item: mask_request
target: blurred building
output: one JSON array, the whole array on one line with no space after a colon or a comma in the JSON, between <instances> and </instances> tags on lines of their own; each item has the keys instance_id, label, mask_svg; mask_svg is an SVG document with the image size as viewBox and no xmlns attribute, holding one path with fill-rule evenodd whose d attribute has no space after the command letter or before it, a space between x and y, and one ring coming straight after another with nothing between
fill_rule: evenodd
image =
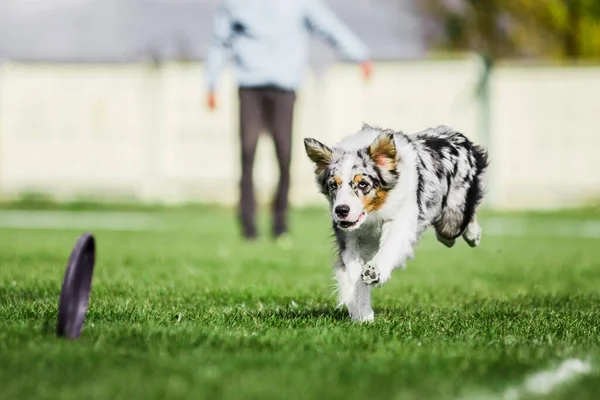
<instances>
[{"instance_id":1,"label":"blurred building","mask_svg":"<svg viewBox=\"0 0 600 400\"><path fill-rule=\"evenodd\" d=\"M81 62L128 61L150 58L169 59L180 58L202 60L210 39L213 12L220 0L1 0L0 5L0 58L33 61L76 61ZM400 59L417 57L422 54L424 47L422 39L421 25L413 8L413 0L326 0L342 19L370 45L375 59ZM313 60L320 61L330 59L333 55L329 49L322 45L316 45L313 54Z\"/></svg>"},{"instance_id":2,"label":"blurred building","mask_svg":"<svg viewBox=\"0 0 600 400\"><path fill-rule=\"evenodd\" d=\"M0 69L0 198L14 198L29 193L49 194L53 198L133 199L151 202L204 202L231 203L237 200L238 157L236 152L222 149L237 149L236 98L232 76L224 80L219 110L212 113L202 106L205 93L201 63L167 63L153 67L131 61L188 59L202 61L211 38L213 13L220 0L0 0L0 60L84 62L88 65L47 64L42 66L26 62L4 63ZM456 54L452 57L425 57L425 37L432 25L415 10L417 0L326 0L337 14L370 46L374 60L404 60L379 64L369 85L360 80L354 65L328 64L337 58L324 43L313 48L313 73L307 75L297 109L291 198L294 205L322 204L323 198L314 188L311 166L299 140L314 135L331 144L366 121L410 132L441 124L450 125L489 147L493 161L488 180L487 204L492 208L523 209L577 206L600 198L600 160L595 149L600 148L600 138L596 129L599 111L600 68L539 62L535 65L516 61L496 63L493 74L485 75L482 60L474 54ZM257 152L256 186L265 204L278 177L269 141L262 141Z\"/></svg>"}]
</instances>

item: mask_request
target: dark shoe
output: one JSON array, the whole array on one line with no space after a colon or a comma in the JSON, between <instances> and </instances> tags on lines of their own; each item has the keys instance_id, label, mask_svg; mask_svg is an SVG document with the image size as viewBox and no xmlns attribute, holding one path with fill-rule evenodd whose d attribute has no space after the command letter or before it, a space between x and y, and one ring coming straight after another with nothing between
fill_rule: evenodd
<instances>
[{"instance_id":1,"label":"dark shoe","mask_svg":"<svg viewBox=\"0 0 600 400\"><path fill-rule=\"evenodd\" d=\"M251 232L251 233L246 232L244 233L243 234L243 238L248 241L253 241L257 240L258 236L255 232Z\"/></svg>"},{"instance_id":2,"label":"dark shoe","mask_svg":"<svg viewBox=\"0 0 600 400\"><path fill-rule=\"evenodd\" d=\"M280 247L284 249L288 249L292 247L293 245L293 241L289 233L282 233L274 236L275 242L276 243L278 247Z\"/></svg>"},{"instance_id":3,"label":"dark shoe","mask_svg":"<svg viewBox=\"0 0 600 400\"><path fill-rule=\"evenodd\" d=\"M255 240L259 237L258 236L256 229L252 227L247 227L243 225L242 226L242 232L241 232L244 239L250 241Z\"/></svg>"},{"instance_id":4,"label":"dark shoe","mask_svg":"<svg viewBox=\"0 0 600 400\"><path fill-rule=\"evenodd\" d=\"M288 233L288 228L287 230L286 224L280 221L276 221L273 226L272 230L272 234L274 238L276 238L280 236L285 235Z\"/></svg>"}]
</instances>

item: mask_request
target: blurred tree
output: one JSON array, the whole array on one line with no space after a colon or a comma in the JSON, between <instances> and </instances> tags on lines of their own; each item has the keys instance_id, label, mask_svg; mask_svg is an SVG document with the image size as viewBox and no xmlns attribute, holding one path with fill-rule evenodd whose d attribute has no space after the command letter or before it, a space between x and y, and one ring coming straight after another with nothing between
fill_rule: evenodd
<instances>
[{"instance_id":1,"label":"blurred tree","mask_svg":"<svg viewBox=\"0 0 600 400\"><path fill-rule=\"evenodd\" d=\"M486 54L494 58L529 57L563 59L600 59L600 0L416 0L421 14L429 27L427 41L434 47L452 50L471 50Z\"/></svg>"}]
</instances>

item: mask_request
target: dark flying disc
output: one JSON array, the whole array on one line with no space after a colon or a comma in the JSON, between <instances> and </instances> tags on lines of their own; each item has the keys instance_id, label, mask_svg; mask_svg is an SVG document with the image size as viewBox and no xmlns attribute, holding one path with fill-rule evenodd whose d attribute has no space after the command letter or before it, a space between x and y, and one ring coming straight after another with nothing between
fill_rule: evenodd
<instances>
[{"instance_id":1,"label":"dark flying disc","mask_svg":"<svg viewBox=\"0 0 600 400\"><path fill-rule=\"evenodd\" d=\"M59 301L58 316L57 335L71 339L76 339L80 336L88 305L91 288L91 284L95 261L95 241L94 236L90 233L85 233L80 236L75 245L70 256L64 277L62 288Z\"/></svg>"}]
</instances>

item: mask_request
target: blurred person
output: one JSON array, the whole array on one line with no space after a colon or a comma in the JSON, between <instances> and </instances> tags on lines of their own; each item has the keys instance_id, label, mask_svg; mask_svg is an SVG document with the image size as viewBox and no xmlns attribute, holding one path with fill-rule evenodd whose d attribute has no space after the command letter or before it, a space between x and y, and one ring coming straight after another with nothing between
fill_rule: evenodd
<instances>
[{"instance_id":1,"label":"blurred person","mask_svg":"<svg viewBox=\"0 0 600 400\"><path fill-rule=\"evenodd\" d=\"M280 238L288 232L287 218L292 136L293 115L297 88L301 83L308 61L310 33L315 33L323 38L347 61L359 63L364 79L370 78L372 68L367 47L332 11L322 0L224 0L219 6L214 16L212 41L206 57L206 70L208 89L207 105L212 111L216 106L216 90L220 71L229 58L233 59L238 87L241 149L241 172L239 210L239 217L244 237L251 240L257 237L253 175L254 158L259 135L263 129L269 132L274 141L279 168L279 182L272 206L273 217L272 234L275 238Z\"/></svg>"}]
</instances>

